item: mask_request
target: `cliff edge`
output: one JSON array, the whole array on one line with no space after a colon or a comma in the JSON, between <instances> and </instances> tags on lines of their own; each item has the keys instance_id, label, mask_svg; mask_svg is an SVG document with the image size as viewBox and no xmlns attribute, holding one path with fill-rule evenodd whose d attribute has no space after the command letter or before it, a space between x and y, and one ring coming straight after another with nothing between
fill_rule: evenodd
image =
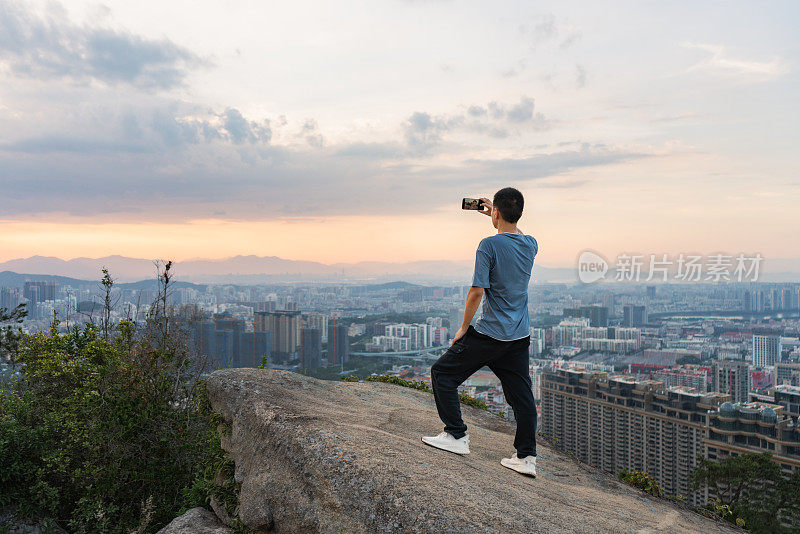
<instances>
[{"instance_id":1,"label":"cliff edge","mask_svg":"<svg viewBox=\"0 0 800 534\"><path fill-rule=\"evenodd\" d=\"M294 373L256 369L229 369L213 372L206 384L212 408L222 416L230 428L230 435L223 438L223 446L235 461L235 481L240 483L239 518L247 526L281 532L357 533L362 532L690 532L718 533L739 531L725 524L713 521L667 501L654 498L541 443L538 447L538 478L524 477L500 465L499 460L512 454L514 425L479 409L462 406L470 437L470 455L460 456L430 447L419 441L422 434L436 434L442 430L431 394L388 384L321 381Z\"/></svg>"}]
</instances>

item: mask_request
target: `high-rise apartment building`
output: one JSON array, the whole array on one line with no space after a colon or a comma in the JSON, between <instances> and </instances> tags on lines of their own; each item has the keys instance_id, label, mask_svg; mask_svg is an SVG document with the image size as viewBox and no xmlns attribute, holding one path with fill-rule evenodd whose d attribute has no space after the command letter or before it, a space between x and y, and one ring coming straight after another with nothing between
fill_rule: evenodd
<instances>
[{"instance_id":1,"label":"high-rise apartment building","mask_svg":"<svg viewBox=\"0 0 800 534\"><path fill-rule=\"evenodd\" d=\"M235 356L234 348L235 336L233 331L229 330L215 330L214 337L214 352L211 356L212 365L219 368L236 367L234 360Z\"/></svg>"},{"instance_id":2,"label":"high-rise apartment building","mask_svg":"<svg viewBox=\"0 0 800 534\"><path fill-rule=\"evenodd\" d=\"M397 323L385 326L385 336L401 338L408 338L408 349L414 349L423 348L431 345L431 339L432 330L430 324L414 324Z\"/></svg>"},{"instance_id":3,"label":"high-rise apartment building","mask_svg":"<svg viewBox=\"0 0 800 534\"><path fill-rule=\"evenodd\" d=\"M779 362L775 364L775 385L781 385L800 386L800 362Z\"/></svg>"},{"instance_id":4,"label":"high-rise apartment building","mask_svg":"<svg viewBox=\"0 0 800 534\"><path fill-rule=\"evenodd\" d=\"M602 305L608 309L611 316L615 316L615 297L613 293L603 293L601 296Z\"/></svg>"},{"instance_id":5,"label":"high-rise apartment building","mask_svg":"<svg viewBox=\"0 0 800 534\"><path fill-rule=\"evenodd\" d=\"M571 319L564 319L556 326L552 328L551 333L552 344L554 347L565 346L574 346L583 336L583 331L590 326L590 320L587 318L575 318Z\"/></svg>"},{"instance_id":6,"label":"high-rise apartment building","mask_svg":"<svg viewBox=\"0 0 800 534\"><path fill-rule=\"evenodd\" d=\"M575 458L616 475L624 468L641 471L653 476L668 495L685 495L688 502L697 505L705 503L705 491L692 492L690 473L697 464L697 456L705 453L706 413L727 399L727 395L703 393L684 387L665 388L661 382L649 380L637 381L628 376L611 376L604 372L560 369L543 373L541 388L541 432L551 438L557 447L574 454Z\"/></svg>"},{"instance_id":7,"label":"high-rise apartment building","mask_svg":"<svg viewBox=\"0 0 800 534\"><path fill-rule=\"evenodd\" d=\"M270 356L270 334L266 332L244 332L244 321L223 314L216 315L211 319L203 319L193 323L191 327L191 337L194 344L194 350L208 357L213 368L235 367L256 367L261 364L263 359Z\"/></svg>"},{"instance_id":8,"label":"high-rise apartment building","mask_svg":"<svg viewBox=\"0 0 800 534\"><path fill-rule=\"evenodd\" d=\"M25 281L23 289L23 296L30 301L38 302L51 301L56 299L57 284L55 282L45 281Z\"/></svg>"},{"instance_id":9,"label":"high-rise apartment building","mask_svg":"<svg viewBox=\"0 0 800 534\"><path fill-rule=\"evenodd\" d=\"M225 338L231 345L229 351L230 357L225 361L231 363L231 367L240 367L239 357L241 346L241 335L245 330L245 324L244 320L236 318L226 313L221 314L214 314L213 318L217 335L223 335L219 332L229 332L230 334Z\"/></svg>"},{"instance_id":10,"label":"high-rise apartment building","mask_svg":"<svg viewBox=\"0 0 800 534\"><path fill-rule=\"evenodd\" d=\"M321 334L321 338L322 342L326 342L327 340L328 325L329 321L328 315L321 313L309 313L303 315L303 321L305 327L319 330Z\"/></svg>"},{"instance_id":11,"label":"high-rise apartment building","mask_svg":"<svg viewBox=\"0 0 800 534\"><path fill-rule=\"evenodd\" d=\"M799 307L795 301L795 292L789 287L784 287L781 292L781 300L782 308L786 310L796 309Z\"/></svg>"},{"instance_id":12,"label":"high-rise apartment building","mask_svg":"<svg viewBox=\"0 0 800 534\"><path fill-rule=\"evenodd\" d=\"M328 365L340 364L348 361L349 357L349 347L348 326L341 322L333 321L329 323L327 349L327 355Z\"/></svg>"},{"instance_id":13,"label":"high-rise apartment building","mask_svg":"<svg viewBox=\"0 0 800 534\"><path fill-rule=\"evenodd\" d=\"M450 307L448 314L448 321L450 326L449 330L451 335L455 333L460 327L463 320L464 310L460 308L456 307Z\"/></svg>"},{"instance_id":14,"label":"high-rise apartment building","mask_svg":"<svg viewBox=\"0 0 800 534\"><path fill-rule=\"evenodd\" d=\"M388 337L404 338L408 340L407 345L408 349L414 348L414 342L411 337L412 325L400 323L392 323L385 327L384 335ZM414 327L415 339L418 337L416 328Z\"/></svg>"},{"instance_id":15,"label":"high-rise apartment building","mask_svg":"<svg viewBox=\"0 0 800 534\"><path fill-rule=\"evenodd\" d=\"M26 305L28 312L28 317L34 319L40 319L40 307L36 304L48 301L54 301L56 297L56 292L57 286L55 282L43 281L25 281L23 289L23 297L28 301Z\"/></svg>"},{"instance_id":16,"label":"high-rise apartment building","mask_svg":"<svg viewBox=\"0 0 800 534\"><path fill-rule=\"evenodd\" d=\"M717 392L729 395L732 402L746 402L749 400L750 382L750 367L748 362L741 360L715 360L712 364L712 389Z\"/></svg>"},{"instance_id":17,"label":"high-rise apartment building","mask_svg":"<svg viewBox=\"0 0 800 534\"><path fill-rule=\"evenodd\" d=\"M748 290L744 292L743 305L743 310L749 312L761 312L765 310L764 296L763 292L759 290Z\"/></svg>"},{"instance_id":18,"label":"high-rise apartment building","mask_svg":"<svg viewBox=\"0 0 800 534\"><path fill-rule=\"evenodd\" d=\"M780 336L776 335L753 335L752 358L752 362L755 367L763 367L772 366L781 361L781 354L782 346Z\"/></svg>"},{"instance_id":19,"label":"high-rise apartment building","mask_svg":"<svg viewBox=\"0 0 800 534\"><path fill-rule=\"evenodd\" d=\"M319 368L322 351L322 342L321 331L316 328L302 328L301 335L301 360L300 364L303 369L314 369Z\"/></svg>"},{"instance_id":20,"label":"high-rise apartment building","mask_svg":"<svg viewBox=\"0 0 800 534\"><path fill-rule=\"evenodd\" d=\"M576 308L565 308L563 311L564 317L579 318L589 318L591 327L607 327L609 324L609 308L600 306L584 306Z\"/></svg>"},{"instance_id":21,"label":"high-rise apartment building","mask_svg":"<svg viewBox=\"0 0 800 534\"><path fill-rule=\"evenodd\" d=\"M262 364L263 360L270 357L270 333L266 332L242 332L240 335L240 340L239 344L240 350L235 362L238 367L246 367L255 368Z\"/></svg>"},{"instance_id":22,"label":"high-rise apartment building","mask_svg":"<svg viewBox=\"0 0 800 534\"><path fill-rule=\"evenodd\" d=\"M788 477L800 468L800 428L798 428L798 415L800 415L800 387L790 386L776 386L771 402L724 403L708 414L708 433L705 456L712 461L721 461L728 457L746 453L756 453L771 452L773 461L779 465L783 476ZM800 524L800 509L784 513L780 518L783 524L795 526Z\"/></svg>"},{"instance_id":23,"label":"high-rise apartment building","mask_svg":"<svg viewBox=\"0 0 800 534\"><path fill-rule=\"evenodd\" d=\"M613 327L609 329L609 338L620 340L632 340L637 342L637 343L641 342L642 332L640 328L636 327L631 327L627 328L621 327Z\"/></svg>"},{"instance_id":24,"label":"high-rise apartment building","mask_svg":"<svg viewBox=\"0 0 800 534\"><path fill-rule=\"evenodd\" d=\"M552 328L552 342L554 347L565 346L571 346L586 350L623 353L634 351L640 349L641 337L640 328L621 328L597 327L589 326L591 319L586 317L563 319L558 326Z\"/></svg>"},{"instance_id":25,"label":"high-rise apartment building","mask_svg":"<svg viewBox=\"0 0 800 534\"><path fill-rule=\"evenodd\" d=\"M13 310L20 302L20 292L18 287L5 287L0 287L0 309L4 308L9 311Z\"/></svg>"},{"instance_id":26,"label":"high-rise apartment building","mask_svg":"<svg viewBox=\"0 0 800 534\"><path fill-rule=\"evenodd\" d=\"M652 379L663 383L665 387L680 386L693 388L704 394L708 389L708 374L706 370L697 366L685 366L675 368L659 369L653 375Z\"/></svg>"},{"instance_id":27,"label":"high-rise apartment building","mask_svg":"<svg viewBox=\"0 0 800 534\"><path fill-rule=\"evenodd\" d=\"M795 418L800 417L800 386L778 385L773 388L772 392L773 402L782 406L785 413ZM800 433L800 427L795 419L795 431ZM800 454L800 449L796 449L794 454Z\"/></svg>"},{"instance_id":28,"label":"high-rise apartment building","mask_svg":"<svg viewBox=\"0 0 800 534\"><path fill-rule=\"evenodd\" d=\"M623 326L628 327L642 327L646 325L648 321L647 311L645 306L629 305L623 306Z\"/></svg>"},{"instance_id":29,"label":"high-rise apartment building","mask_svg":"<svg viewBox=\"0 0 800 534\"><path fill-rule=\"evenodd\" d=\"M545 330L541 328L531 328L531 334L529 352L531 356L537 356L541 354L544 350L545 336Z\"/></svg>"},{"instance_id":30,"label":"high-rise apartment building","mask_svg":"<svg viewBox=\"0 0 800 534\"><path fill-rule=\"evenodd\" d=\"M254 312L254 331L259 332L270 332L271 353L276 362L285 362L297 356L301 341L301 323L299 311L278 311L274 312Z\"/></svg>"}]
</instances>

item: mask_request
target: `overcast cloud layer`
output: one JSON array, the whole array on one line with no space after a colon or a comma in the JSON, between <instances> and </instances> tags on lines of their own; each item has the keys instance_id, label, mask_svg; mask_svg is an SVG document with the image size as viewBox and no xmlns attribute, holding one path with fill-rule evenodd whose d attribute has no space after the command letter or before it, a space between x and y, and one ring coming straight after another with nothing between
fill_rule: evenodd
<instances>
[{"instance_id":1,"label":"overcast cloud layer","mask_svg":"<svg viewBox=\"0 0 800 534\"><path fill-rule=\"evenodd\" d=\"M321 3L292 7L232 5L230 9L182 2L131 6L124 3L37 3L0 0L0 187L0 218L21 219L60 214L119 221L177 221L211 217L254 221L290 216L350 214L379 215L397 208L399 200L414 199L415 209L436 209L468 194L487 194L505 185L578 191L595 183L621 179L651 189L669 185L651 171L692 154L718 156L721 167L698 170L698 177L741 173L731 183L749 176L766 190L797 195L797 162L791 155L798 138L789 116L797 111L797 9L790 1L753 13L750 5L659 7L636 4L617 12L586 2L534 6L524 3L384 2L369 12L354 5L338 13Z\"/></svg>"}]
</instances>

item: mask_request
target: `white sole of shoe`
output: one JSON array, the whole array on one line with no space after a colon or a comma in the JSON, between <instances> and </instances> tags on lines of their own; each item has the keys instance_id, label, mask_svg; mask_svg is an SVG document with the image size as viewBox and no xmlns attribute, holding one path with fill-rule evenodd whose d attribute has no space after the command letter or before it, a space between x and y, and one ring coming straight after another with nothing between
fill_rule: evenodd
<instances>
[{"instance_id":1,"label":"white sole of shoe","mask_svg":"<svg viewBox=\"0 0 800 534\"><path fill-rule=\"evenodd\" d=\"M532 472L516 464L507 463L505 459L501 459L501 465L502 465L519 473L535 478L536 476L536 472Z\"/></svg>"},{"instance_id":2,"label":"white sole of shoe","mask_svg":"<svg viewBox=\"0 0 800 534\"><path fill-rule=\"evenodd\" d=\"M470 450L447 448L439 445L428 441L427 442L424 436L421 439L423 443L438 449L443 450L454 453L460 455L468 455Z\"/></svg>"}]
</instances>

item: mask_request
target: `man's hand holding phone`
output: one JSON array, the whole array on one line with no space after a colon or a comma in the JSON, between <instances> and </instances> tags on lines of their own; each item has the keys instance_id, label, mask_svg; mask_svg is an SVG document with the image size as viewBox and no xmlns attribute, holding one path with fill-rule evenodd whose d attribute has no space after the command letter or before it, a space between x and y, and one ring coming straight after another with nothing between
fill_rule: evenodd
<instances>
[{"instance_id":1,"label":"man's hand holding phone","mask_svg":"<svg viewBox=\"0 0 800 534\"><path fill-rule=\"evenodd\" d=\"M481 198L479 199L483 202L482 203L483 210L482 210L478 212L488 216L491 216L493 205L490 199L486 198Z\"/></svg>"}]
</instances>

